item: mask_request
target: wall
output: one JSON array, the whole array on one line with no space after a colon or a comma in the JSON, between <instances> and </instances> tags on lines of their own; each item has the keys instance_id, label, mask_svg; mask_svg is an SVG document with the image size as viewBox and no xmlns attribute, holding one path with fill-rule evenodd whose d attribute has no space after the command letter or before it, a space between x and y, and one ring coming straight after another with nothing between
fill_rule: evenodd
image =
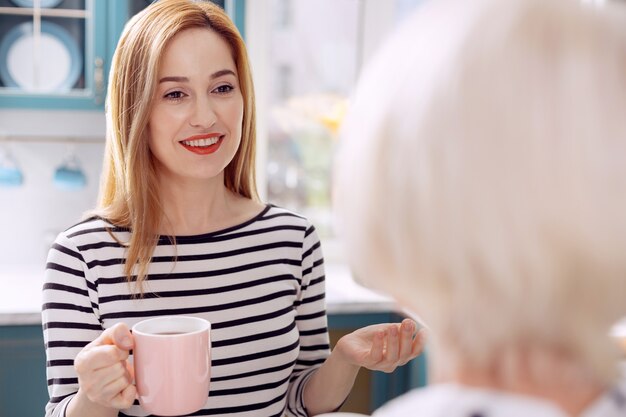
<instances>
[{"instance_id":1,"label":"wall","mask_svg":"<svg viewBox=\"0 0 626 417\"><path fill-rule=\"evenodd\" d=\"M0 243L0 273L7 270L15 270L15 266L26 266L30 270L44 267L48 248L57 233L78 222L85 211L93 207L96 201L104 146L104 116L102 112L0 110L0 145L7 148L18 163L24 176L23 186L9 188L0 186L0 229L2 236ZM87 185L84 189L73 191L57 189L53 183L54 171L68 155L68 140L75 141L75 153L87 178ZM81 140L90 142L81 144Z\"/></svg>"}]
</instances>

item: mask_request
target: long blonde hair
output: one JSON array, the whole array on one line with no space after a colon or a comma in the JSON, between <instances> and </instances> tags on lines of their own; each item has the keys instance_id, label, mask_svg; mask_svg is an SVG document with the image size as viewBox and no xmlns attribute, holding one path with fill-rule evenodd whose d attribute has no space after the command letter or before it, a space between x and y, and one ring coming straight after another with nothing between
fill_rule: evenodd
<instances>
[{"instance_id":1,"label":"long blonde hair","mask_svg":"<svg viewBox=\"0 0 626 417\"><path fill-rule=\"evenodd\" d=\"M157 231L162 218L154 161L148 145L147 128L161 57L170 40L181 31L192 28L208 28L222 37L230 47L237 70L239 84L244 101L241 144L233 159L225 169L224 184L231 191L244 197L258 200L255 176L256 137L254 91L246 49L243 40L234 24L221 8L209 2L196 2L188 0L162 0L152 4L132 18L125 27L114 54L110 74L106 106L107 134L103 169L98 208L93 212L118 226L132 229L130 241L125 243L127 251L124 273L130 282L135 281L140 290L146 277L150 260L159 237Z\"/></svg>"}]
</instances>

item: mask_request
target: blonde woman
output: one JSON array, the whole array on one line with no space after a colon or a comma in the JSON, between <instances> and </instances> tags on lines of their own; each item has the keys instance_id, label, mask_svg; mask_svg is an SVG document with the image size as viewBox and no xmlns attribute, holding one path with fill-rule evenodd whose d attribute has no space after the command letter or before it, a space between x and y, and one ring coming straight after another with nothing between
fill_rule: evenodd
<instances>
[{"instance_id":1,"label":"blonde woman","mask_svg":"<svg viewBox=\"0 0 626 417\"><path fill-rule=\"evenodd\" d=\"M427 1L380 53L363 75L343 131L336 192L340 223L355 274L362 282L391 294L426 322L432 344L430 371L432 386L410 393L380 409L374 416L465 417L592 417L626 417L626 380L618 373L618 344L609 337L611 325L626 315L626 12L622 3L597 8L566 0Z\"/></svg>"},{"instance_id":2,"label":"blonde woman","mask_svg":"<svg viewBox=\"0 0 626 417\"><path fill-rule=\"evenodd\" d=\"M421 347L421 337L416 337L414 321L363 328L342 338L330 354L325 310L323 257L314 227L304 218L282 208L260 203L254 186L255 116L253 87L244 44L234 25L220 8L204 1L160 0L130 20L121 37L112 64L107 105L108 131L100 204L93 216L60 234L49 254L44 292L43 323L47 351L50 398L45 415L70 417L143 416L147 413L134 402L136 392L128 359L134 342L128 329L139 320L155 316L180 314L200 316L212 322L212 377L210 398L199 414L222 416L311 416L338 408L346 398L360 366L388 371L416 356Z\"/></svg>"}]
</instances>

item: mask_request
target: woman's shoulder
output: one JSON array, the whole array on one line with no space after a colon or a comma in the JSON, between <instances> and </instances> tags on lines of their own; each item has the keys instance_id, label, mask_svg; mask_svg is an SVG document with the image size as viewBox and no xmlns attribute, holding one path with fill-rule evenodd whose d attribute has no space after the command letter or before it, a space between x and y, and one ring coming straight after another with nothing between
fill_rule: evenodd
<instances>
[{"instance_id":1,"label":"woman's shoulder","mask_svg":"<svg viewBox=\"0 0 626 417\"><path fill-rule=\"evenodd\" d=\"M112 234L120 234L129 233L127 228L117 226L111 222L99 216L91 216L69 227L57 236L57 241L71 241L77 246L97 242L115 240Z\"/></svg>"},{"instance_id":2,"label":"woman's shoulder","mask_svg":"<svg viewBox=\"0 0 626 417\"><path fill-rule=\"evenodd\" d=\"M313 227L308 218L291 210L272 204L268 203L265 209L257 219L268 224L281 225L299 227L307 230Z\"/></svg>"}]
</instances>

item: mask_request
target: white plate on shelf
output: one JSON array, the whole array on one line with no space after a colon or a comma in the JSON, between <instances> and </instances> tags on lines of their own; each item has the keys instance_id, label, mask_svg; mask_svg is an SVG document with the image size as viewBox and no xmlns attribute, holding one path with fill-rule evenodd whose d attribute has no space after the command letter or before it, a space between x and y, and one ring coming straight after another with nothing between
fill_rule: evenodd
<instances>
[{"instance_id":1,"label":"white plate on shelf","mask_svg":"<svg viewBox=\"0 0 626 417\"><path fill-rule=\"evenodd\" d=\"M81 75L83 64L83 59L81 51L75 39L60 25L42 20L40 44L38 49L39 53L35 57L35 38L32 22L24 22L12 28L0 41L0 78L5 86L18 88L30 92L64 92L70 90ZM39 68L38 74L34 71Z\"/></svg>"},{"instance_id":2,"label":"white plate on shelf","mask_svg":"<svg viewBox=\"0 0 626 417\"><path fill-rule=\"evenodd\" d=\"M40 7L43 8L53 8L57 6L63 0L40 0ZM18 6L23 7L29 7L29 8L34 6L34 0L11 0L12 2Z\"/></svg>"}]
</instances>

